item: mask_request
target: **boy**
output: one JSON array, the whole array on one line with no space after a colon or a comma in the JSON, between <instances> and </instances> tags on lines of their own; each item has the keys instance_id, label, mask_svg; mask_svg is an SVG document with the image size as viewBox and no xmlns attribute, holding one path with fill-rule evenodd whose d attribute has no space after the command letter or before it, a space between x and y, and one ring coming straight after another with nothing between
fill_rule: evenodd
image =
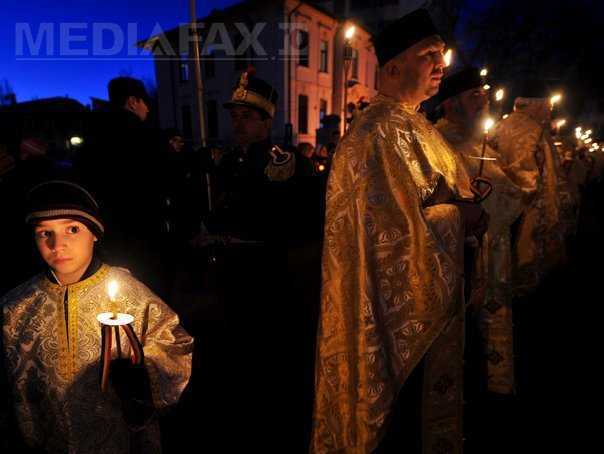
<instances>
[{"instance_id":1,"label":"boy","mask_svg":"<svg viewBox=\"0 0 604 454\"><path fill-rule=\"evenodd\" d=\"M103 264L94 253L95 245L103 236L104 228L96 201L84 188L70 182L52 181L37 186L30 191L27 221L33 229L36 246L48 268L46 272L32 278L0 299L0 318L2 329L0 340L0 374L9 387L10 406L0 418L0 432L7 430L6 412L13 412L21 437L28 447L50 453L151 453L160 451L159 426L153 415L154 411L177 402L190 377L193 340L179 324L178 316L146 287L125 270ZM127 359L113 360L110 378L112 386L103 394L99 387L101 342L101 328L96 315L112 310L107 293L108 281L118 282L119 289L115 304L118 312L134 316L132 326L143 347L145 366L135 367ZM121 356L127 357L130 351L127 337L121 332ZM113 359L119 350L113 345Z\"/></svg>"}]
</instances>

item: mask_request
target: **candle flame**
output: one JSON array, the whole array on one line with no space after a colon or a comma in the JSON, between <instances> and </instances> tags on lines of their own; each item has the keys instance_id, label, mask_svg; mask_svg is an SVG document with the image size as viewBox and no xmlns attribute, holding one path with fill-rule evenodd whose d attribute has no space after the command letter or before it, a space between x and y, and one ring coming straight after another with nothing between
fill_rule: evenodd
<instances>
[{"instance_id":1,"label":"candle flame","mask_svg":"<svg viewBox=\"0 0 604 454\"><path fill-rule=\"evenodd\" d=\"M556 124L556 125L558 129L564 126L566 123L567 122L566 119L563 119L559 120Z\"/></svg>"},{"instance_id":2,"label":"candle flame","mask_svg":"<svg viewBox=\"0 0 604 454\"><path fill-rule=\"evenodd\" d=\"M453 51L452 49L448 49L445 53L443 59L444 57L444 62L446 67L448 67L451 65L452 61Z\"/></svg>"},{"instance_id":3,"label":"candle flame","mask_svg":"<svg viewBox=\"0 0 604 454\"><path fill-rule=\"evenodd\" d=\"M484 84L483 87L483 89L488 91L489 89L490 91L491 86L488 84Z\"/></svg>"},{"instance_id":4,"label":"candle flame","mask_svg":"<svg viewBox=\"0 0 604 454\"><path fill-rule=\"evenodd\" d=\"M506 115L502 115L504 116L501 118L506 119L509 117L509 114L504 114Z\"/></svg>"},{"instance_id":5,"label":"candle flame","mask_svg":"<svg viewBox=\"0 0 604 454\"><path fill-rule=\"evenodd\" d=\"M588 138L583 141L585 142L583 143L588 144L592 142L592 139L590 138Z\"/></svg>"},{"instance_id":6,"label":"candle flame","mask_svg":"<svg viewBox=\"0 0 604 454\"><path fill-rule=\"evenodd\" d=\"M115 300L116 294L117 296L118 286L117 282L118 281L112 280L108 283L107 287L107 291L109 296L110 301L114 302Z\"/></svg>"},{"instance_id":7,"label":"candle flame","mask_svg":"<svg viewBox=\"0 0 604 454\"><path fill-rule=\"evenodd\" d=\"M581 139L582 135L580 130L576 130L578 131L575 131L575 135L577 139Z\"/></svg>"},{"instance_id":8,"label":"candle flame","mask_svg":"<svg viewBox=\"0 0 604 454\"><path fill-rule=\"evenodd\" d=\"M589 136L591 135L593 131L590 129L586 131L585 134L585 135Z\"/></svg>"},{"instance_id":9,"label":"candle flame","mask_svg":"<svg viewBox=\"0 0 604 454\"><path fill-rule=\"evenodd\" d=\"M550 98L550 102L552 107L561 100L562 96L561 94L555 94Z\"/></svg>"},{"instance_id":10,"label":"candle flame","mask_svg":"<svg viewBox=\"0 0 604 454\"><path fill-rule=\"evenodd\" d=\"M319 164L319 171L323 172L325 170L325 166L321 164L320 166Z\"/></svg>"},{"instance_id":11,"label":"candle flame","mask_svg":"<svg viewBox=\"0 0 604 454\"><path fill-rule=\"evenodd\" d=\"M496 101L501 101L504 97L505 92L504 89L500 89L496 91L495 97Z\"/></svg>"},{"instance_id":12,"label":"candle flame","mask_svg":"<svg viewBox=\"0 0 604 454\"><path fill-rule=\"evenodd\" d=\"M349 26L351 27L348 27L345 33L345 39L348 40L352 39L353 35L354 36L356 29L357 28L353 25Z\"/></svg>"},{"instance_id":13,"label":"candle flame","mask_svg":"<svg viewBox=\"0 0 604 454\"><path fill-rule=\"evenodd\" d=\"M486 77L488 74L488 70L487 68L483 68L482 70L481 68L480 75L482 77Z\"/></svg>"},{"instance_id":14,"label":"candle flame","mask_svg":"<svg viewBox=\"0 0 604 454\"><path fill-rule=\"evenodd\" d=\"M493 119L491 118L487 118L484 123L484 131L486 135L495 123Z\"/></svg>"}]
</instances>

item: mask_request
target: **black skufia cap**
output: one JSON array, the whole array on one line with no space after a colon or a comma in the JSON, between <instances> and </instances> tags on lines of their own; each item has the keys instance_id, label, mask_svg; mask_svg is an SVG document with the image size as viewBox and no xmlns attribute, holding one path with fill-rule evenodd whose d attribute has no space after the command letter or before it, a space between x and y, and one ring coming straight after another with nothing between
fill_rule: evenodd
<instances>
[{"instance_id":1,"label":"black skufia cap","mask_svg":"<svg viewBox=\"0 0 604 454\"><path fill-rule=\"evenodd\" d=\"M528 79L523 81L517 96L524 98L547 98L550 94L550 89L548 85L544 80L538 79Z\"/></svg>"},{"instance_id":2,"label":"black skufia cap","mask_svg":"<svg viewBox=\"0 0 604 454\"><path fill-rule=\"evenodd\" d=\"M415 44L431 36L439 34L427 10L423 9L418 9L408 14L389 24L372 39L378 60L380 66L384 66L387 62Z\"/></svg>"},{"instance_id":3,"label":"black skufia cap","mask_svg":"<svg viewBox=\"0 0 604 454\"><path fill-rule=\"evenodd\" d=\"M225 103L224 107L229 109L237 105L248 106L263 111L272 118L274 117L276 110L278 98L278 92L267 82L255 76L252 71L246 71L241 76L232 94L231 100Z\"/></svg>"},{"instance_id":4,"label":"black skufia cap","mask_svg":"<svg viewBox=\"0 0 604 454\"><path fill-rule=\"evenodd\" d=\"M480 75L480 70L473 67L469 67L447 77L442 81L438 95L439 103L441 103L450 98L458 95L468 90L477 88L484 85L483 79Z\"/></svg>"}]
</instances>

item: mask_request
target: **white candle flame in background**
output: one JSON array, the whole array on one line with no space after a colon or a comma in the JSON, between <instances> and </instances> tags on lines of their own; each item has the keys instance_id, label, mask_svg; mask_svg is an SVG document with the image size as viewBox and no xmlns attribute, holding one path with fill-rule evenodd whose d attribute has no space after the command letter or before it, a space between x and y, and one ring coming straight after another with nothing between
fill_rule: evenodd
<instances>
[{"instance_id":1,"label":"white candle flame in background","mask_svg":"<svg viewBox=\"0 0 604 454\"><path fill-rule=\"evenodd\" d=\"M494 124L494 120L491 118L487 118L484 123L484 130L485 134L487 134Z\"/></svg>"},{"instance_id":2,"label":"white candle flame in background","mask_svg":"<svg viewBox=\"0 0 604 454\"><path fill-rule=\"evenodd\" d=\"M488 91L491 88L490 85L486 84L484 86L483 84L483 89Z\"/></svg>"},{"instance_id":3,"label":"white candle flame in background","mask_svg":"<svg viewBox=\"0 0 604 454\"><path fill-rule=\"evenodd\" d=\"M451 49L449 49L445 52L444 57L445 66L448 67L451 65L452 61L453 54L453 50Z\"/></svg>"},{"instance_id":4,"label":"white candle flame in background","mask_svg":"<svg viewBox=\"0 0 604 454\"><path fill-rule=\"evenodd\" d=\"M488 74L488 70L487 68L483 68L482 70L481 68L480 75L482 77L486 77Z\"/></svg>"},{"instance_id":5,"label":"white candle flame in background","mask_svg":"<svg viewBox=\"0 0 604 454\"><path fill-rule=\"evenodd\" d=\"M552 108L561 100L562 96L561 94L554 94L550 99L550 101Z\"/></svg>"},{"instance_id":6,"label":"white candle flame in background","mask_svg":"<svg viewBox=\"0 0 604 454\"><path fill-rule=\"evenodd\" d=\"M504 114L506 115L502 115L504 116L501 118L506 119L509 117L509 114Z\"/></svg>"},{"instance_id":7,"label":"white candle flame in background","mask_svg":"<svg viewBox=\"0 0 604 454\"><path fill-rule=\"evenodd\" d=\"M496 91L495 97L496 101L501 101L504 97L505 92L504 89L500 89Z\"/></svg>"}]
</instances>

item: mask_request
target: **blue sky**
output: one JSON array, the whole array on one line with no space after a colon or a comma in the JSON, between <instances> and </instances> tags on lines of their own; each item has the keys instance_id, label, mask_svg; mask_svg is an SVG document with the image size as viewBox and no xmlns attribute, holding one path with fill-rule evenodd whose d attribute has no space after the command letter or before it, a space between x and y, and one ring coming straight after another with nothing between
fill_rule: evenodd
<instances>
[{"instance_id":1,"label":"blue sky","mask_svg":"<svg viewBox=\"0 0 604 454\"><path fill-rule=\"evenodd\" d=\"M74 41L68 45L70 49L86 53L90 59L95 44L109 50L114 43L114 32L104 31L102 42L94 38L94 24L107 23L116 24L127 42L128 24L135 33L129 33L133 39L142 39L150 35L156 25L166 30L189 20L189 0L106 0L102 1L82 0L3 0L0 9L0 83L6 78L17 95L19 101L55 96L69 96L85 104L90 103L90 96L106 98L106 85L111 78L123 74L154 80L153 62L148 59L141 60L140 56L128 56L128 46L124 45L123 50L113 57L84 61L81 56L57 58L61 52L61 24L75 24L69 33L72 38L83 37L83 42ZM205 15L213 8L221 8L238 2L236 0L197 0L198 17ZM32 57L29 35L33 38L53 36L54 40L48 53L46 38L42 43L41 53ZM46 30L48 34L42 35L40 30ZM19 55L19 41L23 52Z\"/></svg>"}]
</instances>

